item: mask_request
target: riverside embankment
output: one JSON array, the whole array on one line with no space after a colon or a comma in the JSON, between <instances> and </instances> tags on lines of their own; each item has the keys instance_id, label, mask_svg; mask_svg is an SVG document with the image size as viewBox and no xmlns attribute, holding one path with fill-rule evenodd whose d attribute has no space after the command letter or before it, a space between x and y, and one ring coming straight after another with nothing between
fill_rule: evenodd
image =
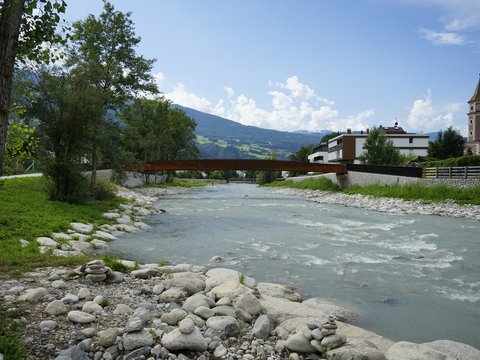
<instances>
[{"instance_id":1,"label":"riverside embankment","mask_svg":"<svg viewBox=\"0 0 480 360\"><path fill-rule=\"evenodd\" d=\"M403 342L397 343L357 327L337 321L337 328L326 320L332 314L341 320L352 321L359 316L356 312L321 299L303 301L302 296L291 287L259 282L234 270L210 269L197 265L160 266L159 261L170 258L166 253L156 253L157 261L142 265L126 261L124 265L139 269L123 274L109 270L100 262L95 262L86 267L75 269L60 268L40 269L19 279L2 282L1 291L2 304L11 309L18 308L28 326L24 335L35 358L53 358L58 351L70 347L61 359L80 358L110 359L135 358L157 359L172 358L278 359L303 357L318 358L323 353L328 358L340 359L351 354L369 354L367 359L408 359L425 352L432 358L442 356L446 359L452 359L459 354L466 360L479 355L475 349L458 343L436 342L422 346ZM170 204L163 200L158 204L152 195L161 191L156 189L130 195L137 198L137 205L123 205L121 211L110 211L107 216L117 219L117 225L106 226L96 231L89 231L85 236L100 236L102 231L118 238L102 241L113 246L125 238L133 243L132 235L142 237L155 231L155 219L165 219L174 212L167 207L167 214L158 214L158 209ZM243 206L252 211L246 204L254 195L243 192ZM199 195L196 191L185 195L190 205ZM336 341L322 347L323 338L333 335ZM345 336L348 346L325 352L343 341ZM133 246L146 248L146 244L137 241ZM212 208L204 209L200 215L211 213ZM218 201L209 193L212 205ZM121 233L127 229L133 231L130 235ZM268 198L269 208L276 207ZM329 330L335 330L336 334L326 335ZM222 213L227 214L225 201ZM364 339L373 342L378 350ZM221 251L218 247L209 251ZM228 261L220 266L228 266Z\"/></svg>"}]
</instances>

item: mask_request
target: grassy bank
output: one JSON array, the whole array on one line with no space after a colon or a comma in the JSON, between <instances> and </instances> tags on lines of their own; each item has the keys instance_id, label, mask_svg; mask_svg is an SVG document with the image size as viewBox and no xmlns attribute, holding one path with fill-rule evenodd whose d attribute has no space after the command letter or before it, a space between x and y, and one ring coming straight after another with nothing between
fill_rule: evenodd
<instances>
[{"instance_id":1,"label":"grassy bank","mask_svg":"<svg viewBox=\"0 0 480 360\"><path fill-rule=\"evenodd\" d=\"M465 188L461 188L442 184L427 186L420 183L411 183L403 185L370 185L366 186L352 185L342 190L343 193L350 194L359 194L380 197L388 197L399 198L405 200L422 200L428 202L441 202L449 200L459 204L473 204L480 205L480 186ZM327 178L320 177L316 178L306 179L299 182L294 182L290 180L272 183L267 186L271 187L287 187L301 189L340 191L337 185Z\"/></svg>"},{"instance_id":2,"label":"grassy bank","mask_svg":"<svg viewBox=\"0 0 480 360\"><path fill-rule=\"evenodd\" d=\"M86 261L86 257L58 257L39 253L37 244L33 240L39 236L48 236L53 232L65 232L72 221L101 224L109 221L101 217L102 213L119 205L121 199L115 199L100 201L92 201L84 205L76 205L53 201L49 201L46 189L46 182L44 178L20 178L0 180L0 274L8 274L13 275L28 271L40 266L75 265ZM24 239L30 241L29 245L22 249L19 239Z\"/></svg>"}]
</instances>

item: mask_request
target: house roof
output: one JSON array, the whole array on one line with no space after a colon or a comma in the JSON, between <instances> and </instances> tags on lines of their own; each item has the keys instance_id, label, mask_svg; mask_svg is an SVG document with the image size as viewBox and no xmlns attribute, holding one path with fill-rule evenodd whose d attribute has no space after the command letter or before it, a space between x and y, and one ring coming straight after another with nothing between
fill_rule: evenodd
<instances>
[{"instance_id":1,"label":"house roof","mask_svg":"<svg viewBox=\"0 0 480 360\"><path fill-rule=\"evenodd\" d=\"M469 101L469 102L473 102L480 101L480 79L479 79L474 93L472 97Z\"/></svg>"}]
</instances>

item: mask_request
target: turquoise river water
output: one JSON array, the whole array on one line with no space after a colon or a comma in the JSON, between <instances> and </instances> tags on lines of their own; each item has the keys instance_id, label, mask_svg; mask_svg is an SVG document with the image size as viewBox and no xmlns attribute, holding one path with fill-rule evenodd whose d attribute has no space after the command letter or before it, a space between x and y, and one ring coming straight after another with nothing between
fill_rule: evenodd
<instances>
[{"instance_id":1,"label":"turquoise river water","mask_svg":"<svg viewBox=\"0 0 480 360\"><path fill-rule=\"evenodd\" d=\"M259 188L253 185L224 185L191 190L188 194L160 198L157 207L167 210L165 214L158 214L144 219L152 228L145 231L125 236L109 244L112 252L119 256L145 262L156 262L164 260L174 263L189 263L204 265L215 255L221 256L225 261L215 265L235 269L253 277L258 281L295 284L304 297L322 297L357 310L362 315L355 324L395 340L419 342L447 339L464 342L480 349L480 225L477 221L433 216L395 215L342 206L317 204L300 198L276 194L270 189Z\"/></svg>"}]
</instances>

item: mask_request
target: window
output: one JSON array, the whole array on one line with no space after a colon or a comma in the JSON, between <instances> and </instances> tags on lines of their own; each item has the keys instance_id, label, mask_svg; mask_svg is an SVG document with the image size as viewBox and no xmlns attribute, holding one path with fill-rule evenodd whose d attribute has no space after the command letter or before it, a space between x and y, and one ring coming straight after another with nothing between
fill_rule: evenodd
<instances>
[{"instance_id":1,"label":"window","mask_svg":"<svg viewBox=\"0 0 480 360\"><path fill-rule=\"evenodd\" d=\"M413 144L413 137L410 137L409 139L409 143L412 144Z\"/></svg>"}]
</instances>

